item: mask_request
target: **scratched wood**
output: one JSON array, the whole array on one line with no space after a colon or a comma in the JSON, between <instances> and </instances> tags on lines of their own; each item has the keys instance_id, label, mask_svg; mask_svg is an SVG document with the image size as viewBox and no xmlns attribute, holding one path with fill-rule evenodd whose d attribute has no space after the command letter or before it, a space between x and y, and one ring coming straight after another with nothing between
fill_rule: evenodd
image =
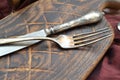
<instances>
[{"instance_id":1,"label":"scratched wood","mask_svg":"<svg viewBox=\"0 0 120 80\"><path fill-rule=\"evenodd\" d=\"M62 49L56 44L52 42L48 41L44 41L29 47L5 56L4 57L0 57L0 80L85 80L89 74L90 74L97 64L101 59L109 47L112 42L113 38L113 34L113 30L107 22L105 18L100 22L95 24L82 26L78 26L78 27L52 36L55 36L60 34L73 35L71 34L90 32L104 27L108 27L112 30L108 33L112 33L112 36L109 37L103 40L89 46L84 47L76 49L67 49L69 50ZM77 18L91 11L98 10L100 10L105 0L40 0L23 9L17 12L11 14L7 17L1 20L0 23L0 38L10 37L13 36L17 36L29 33L40 30L41 29L57 25Z\"/></svg>"}]
</instances>

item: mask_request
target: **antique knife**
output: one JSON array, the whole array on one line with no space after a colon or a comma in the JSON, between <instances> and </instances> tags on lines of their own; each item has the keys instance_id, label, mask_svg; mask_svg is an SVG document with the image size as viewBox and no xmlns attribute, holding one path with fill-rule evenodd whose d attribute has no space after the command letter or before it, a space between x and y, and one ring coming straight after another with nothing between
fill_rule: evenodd
<instances>
[{"instance_id":1,"label":"antique knife","mask_svg":"<svg viewBox=\"0 0 120 80\"><path fill-rule=\"evenodd\" d=\"M57 33L58 32L60 32L66 30L70 28L72 28L76 26L81 25L89 24L97 22L101 20L103 16L103 13L98 11L95 11L91 12L83 16L82 17L75 20L73 20L69 22L59 25L52 27L48 29L43 29L39 31L31 33L21 36L18 37L31 37L38 36L36 37L42 36L46 36ZM16 42L16 44L6 45L0 45L0 56L3 56L11 53L24 48L36 43L40 41L41 40L34 40L30 41L20 42L23 44L21 45L18 44L18 46Z\"/></svg>"}]
</instances>

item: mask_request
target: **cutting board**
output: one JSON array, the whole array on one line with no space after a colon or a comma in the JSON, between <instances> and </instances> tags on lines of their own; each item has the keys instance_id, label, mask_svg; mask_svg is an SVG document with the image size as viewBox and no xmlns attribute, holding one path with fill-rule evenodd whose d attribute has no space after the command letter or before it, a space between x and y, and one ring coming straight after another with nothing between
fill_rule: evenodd
<instances>
[{"instance_id":1,"label":"cutting board","mask_svg":"<svg viewBox=\"0 0 120 80\"><path fill-rule=\"evenodd\" d=\"M105 39L95 43L88 46L81 47L76 49L63 49L53 42L49 41L43 41L23 49L10 54L2 57L0 57L0 80L85 80L88 76L93 70L102 58L107 50L110 46L113 40L114 36L113 30L105 18L104 16L103 19L98 23L88 25L80 26L51 36L57 36L61 34L72 35L72 34L89 32L100 29L106 27L110 29L111 36ZM14 13L12 13L8 16L0 21L0 38L4 38L9 37L18 36L37 31L41 29L46 28L64 23L82 16L87 13L91 11L101 11L102 8L105 7L105 0L40 0L30 5L25 8L18 11Z\"/></svg>"}]
</instances>

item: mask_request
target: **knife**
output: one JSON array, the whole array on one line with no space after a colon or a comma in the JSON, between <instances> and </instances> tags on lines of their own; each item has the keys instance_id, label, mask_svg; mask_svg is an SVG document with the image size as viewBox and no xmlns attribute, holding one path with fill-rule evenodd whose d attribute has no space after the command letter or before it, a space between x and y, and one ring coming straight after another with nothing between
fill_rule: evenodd
<instances>
[{"instance_id":1,"label":"knife","mask_svg":"<svg viewBox=\"0 0 120 80\"><path fill-rule=\"evenodd\" d=\"M81 25L89 24L97 22L101 20L103 16L103 12L95 11L93 11L79 18L68 22L63 24L52 27L51 28L43 29L42 30L31 33L24 35L18 37L31 37L38 36L36 37L42 36L46 36L60 32L66 30L70 28L72 28L76 26ZM34 44L40 41L41 40L34 40L30 41L21 42L22 44L23 45L19 45L19 43L8 45L0 45L0 56L3 56L11 53L24 48Z\"/></svg>"}]
</instances>

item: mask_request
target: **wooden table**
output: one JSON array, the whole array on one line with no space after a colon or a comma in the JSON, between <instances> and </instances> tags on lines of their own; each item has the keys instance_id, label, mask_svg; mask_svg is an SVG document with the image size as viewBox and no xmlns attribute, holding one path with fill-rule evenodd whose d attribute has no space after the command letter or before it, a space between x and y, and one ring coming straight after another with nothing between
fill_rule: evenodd
<instances>
[{"instance_id":1,"label":"wooden table","mask_svg":"<svg viewBox=\"0 0 120 80\"><path fill-rule=\"evenodd\" d=\"M83 33L92 31L105 27L109 27L111 31L109 32L113 34L113 35L108 38L86 47L84 47L77 49L72 49L68 50L62 49L56 44L52 42L48 41L44 41L16 52L12 53L12 54L1 57L0 58L0 80L85 80L89 74L90 74L97 64L101 59L111 44L114 36L113 30L107 22L105 18L103 18L103 20L98 23L89 25L80 26L76 28L63 32L62 32L52 36L55 36L61 34L65 34L69 35L77 33ZM45 27L47 28L53 26L75 19L91 11L97 10L100 11L102 7L103 9L103 4L106 0L39 0L31 5L19 11L12 14L5 18L0 21L0 37L2 38L22 35L43 29Z\"/></svg>"}]
</instances>

